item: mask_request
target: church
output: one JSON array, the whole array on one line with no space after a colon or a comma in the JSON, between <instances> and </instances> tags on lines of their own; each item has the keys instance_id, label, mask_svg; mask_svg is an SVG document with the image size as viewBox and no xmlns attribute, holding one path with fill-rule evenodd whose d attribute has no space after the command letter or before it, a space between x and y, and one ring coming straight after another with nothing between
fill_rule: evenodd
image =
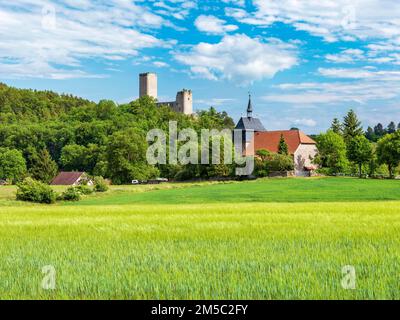
<instances>
[{"instance_id":1,"label":"church","mask_svg":"<svg viewBox=\"0 0 400 320\"><path fill-rule=\"evenodd\" d=\"M288 147L289 154L293 157L296 176L309 176L318 168L312 162L318 152L316 142L300 130L290 130L270 131L266 130L261 121L257 118L253 117L253 107L251 97L250 95L247 110L247 117L241 117L235 129L242 130L242 141L244 148L243 153L248 156L253 156L259 150L264 149L277 154L281 137L283 136Z\"/></svg>"}]
</instances>

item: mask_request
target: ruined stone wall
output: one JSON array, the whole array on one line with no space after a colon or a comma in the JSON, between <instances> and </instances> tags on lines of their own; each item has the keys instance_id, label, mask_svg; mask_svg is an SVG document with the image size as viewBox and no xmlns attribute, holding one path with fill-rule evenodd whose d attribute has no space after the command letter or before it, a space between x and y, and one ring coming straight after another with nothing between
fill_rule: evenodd
<instances>
[{"instance_id":1,"label":"ruined stone wall","mask_svg":"<svg viewBox=\"0 0 400 320\"><path fill-rule=\"evenodd\" d=\"M185 90L185 89L177 93L176 100L175 108L174 108L176 112L185 113L183 114L189 115L193 114L193 98L192 91L190 90Z\"/></svg>"}]
</instances>

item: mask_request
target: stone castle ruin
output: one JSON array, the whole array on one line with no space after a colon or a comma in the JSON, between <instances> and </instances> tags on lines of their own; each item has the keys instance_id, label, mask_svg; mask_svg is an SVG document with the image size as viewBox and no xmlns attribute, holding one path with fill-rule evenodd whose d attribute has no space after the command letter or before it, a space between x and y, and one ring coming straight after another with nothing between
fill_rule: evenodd
<instances>
[{"instance_id":1,"label":"stone castle ruin","mask_svg":"<svg viewBox=\"0 0 400 320\"><path fill-rule=\"evenodd\" d=\"M163 105L168 106L176 112L182 113L188 115L193 115L193 98L192 91L184 89L178 92L176 96L176 100L171 102L159 102L156 104L160 106ZM139 77L139 97L148 96L152 97L157 100L158 98L158 79L156 73L142 73Z\"/></svg>"}]
</instances>

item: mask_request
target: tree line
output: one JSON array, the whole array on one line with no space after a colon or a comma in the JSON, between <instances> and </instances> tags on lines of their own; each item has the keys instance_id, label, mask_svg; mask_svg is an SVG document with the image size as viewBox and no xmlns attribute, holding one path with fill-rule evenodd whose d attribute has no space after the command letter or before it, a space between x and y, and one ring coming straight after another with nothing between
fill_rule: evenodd
<instances>
[{"instance_id":1,"label":"tree line","mask_svg":"<svg viewBox=\"0 0 400 320\"><path fill-rule=\"evenodd\" d=\"M168 132L169 121L176 121L179 129L192 128L200 134L201 129L215 129L234 128L234 122L226 112L218 112L213 108L199 112L194 116L189 116L175 112L166 106L158 107L155 100L147 96L126 104L117 105L113 101L103 100L97 103L69 95L60 95L53 92L16 89L0 83L0 180L7 180L11 183L17 182L28 176L46 183L50 182L59 171L84 171L93 176L101 176L109 179L116 184L130 183L133 179L146 180L161 176L167 178L184 177L188 176L188 167L179 165L168 165L150 166L146 160L147 143L146 135L149 130L157 128ZM191 178L201 178L231 172L225 168L216 169L190 171Z\"/></svg>"},{"instance_id":2,"label":"tree line","mask_svg":"<svg viewBox=\"0 0 400 320\"><path fill-rule=\"evenodd\" d=\"M384 131L382 125L377 125L373 130L370 126L366 132L363 131L362 125L357 116L354 110L350 110L341 123L336 117L333 121L330 129L325 133L320 134L316 137L319 153L315 162L321 166L320 171L327 174L358 174L360 177L364 175L372 176L376 175L394 177L399 172L400 156L400 125L397 130L393 121ZM373 137L368 132L374 132Z\"/></svg>"},{"instance_id":3,"label":"tree line","mask_svg":"<svg viewBox=\"0 0 400 320\"><path fill-rule=\"evenodd\" d=\"M133 180L146 180L158 177L180 180L200 178L229 177L234 176L235 166L222 164L198 165L149 165L146 159L148 144L146 137L148 131L155 128L168 132L169 121L177 121L179 130L192 127L200 136L202 129L234 129L234 122L226 112L218 112L213 108L198 112L194 117L175 112L166 106L157 107L155 99L144 97L130 103L118 105L109 100L103 100L97 103L69 95L62 95L49 91L40 91L16 89L0 83L0 181L17 182L29 177L46 183L50 182L59 171L83 171L93 176L100 176L109 179L115 184L129 183ZM321 166L321 173L332 174L379 174L394 177L398 169L400 158L400 130L394 130L394 122L382 131L381 126L377 124L374 138L364 132L355 112L351 110L341 122L335 118L329 131L316 137L320 153L314 161ZM255 175L264 176L273 171L292 170L294 161L288 154L286 142L281 136L278 155L262 151L257 154Z\"/></svg>"}]
</instances>

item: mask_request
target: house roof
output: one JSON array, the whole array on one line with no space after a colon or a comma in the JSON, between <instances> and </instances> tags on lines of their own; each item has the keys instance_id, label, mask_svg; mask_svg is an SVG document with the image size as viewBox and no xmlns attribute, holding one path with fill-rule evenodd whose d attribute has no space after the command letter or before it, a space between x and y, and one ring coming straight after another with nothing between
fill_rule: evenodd
<instances>
[{"instance_id":1,"label":"house roof","mask_svg":"<svg viewBox=\"0 0 400 320\"><path fill-rule=\"evenodd\" d=\"M239 121L235 129L242 130L253 130L256 132L261 131L265 131L265 129L263 125L259 119L250 117L242 117Z\"/></svg>"},{"instance_id":2,"label":"house roof","mask_svg":"<svg viewBox=\"0 0 400 320\"><path fill-rule=\"evenodd\" d=\"M300 144L311 144L315 146L316 142L304 133L298 130L288 130L284 131L274 131L256 132L254 135L254 150L256 151L261 149L265 149L271 152L277 153L279 149L279 144L282 134L288 147L289 154L294 154L298 148Z\"/></svg>"},{"instance_id":3,"label":"house roof","mask_svg":"<svg viewBox=\"0 0 400 320\"><path fill-rule=\"evenodd\" d=\"M59 175L54 178L51 184L52 185L72 185L77 182L77 180L85 173L83 172L60 172Z\"/></svg>"}]
</instances>

